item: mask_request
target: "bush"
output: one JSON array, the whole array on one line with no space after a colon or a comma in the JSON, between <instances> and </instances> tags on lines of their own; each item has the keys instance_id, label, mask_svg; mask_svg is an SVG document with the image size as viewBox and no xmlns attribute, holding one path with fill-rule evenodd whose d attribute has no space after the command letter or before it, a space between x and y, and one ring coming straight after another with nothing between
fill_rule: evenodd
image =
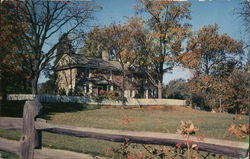
<instances>
[{"instance_id":1,"label":"bush","mask_svg":"<svg viewBox=\"0 0 250 159\"><path fill-rule=\"evenodd\" d=\"M99 102L101 102L105 99L119 101L123 100L122 99L118 92L114 91L107 91L101 90L100 89L99 94L98 96L93 96L93 100Z\"/></svg>"},{"instance_id":2,"label":"bush","mask_svg":"<svg viewBox=\"0 0 250 159\"><path fill-rule=\"evenodd\" d=\"M65 89L61 88L60 90L59 88L58 94L61 95L66 95L66 93Z\"/></svg>"}]
</instances>

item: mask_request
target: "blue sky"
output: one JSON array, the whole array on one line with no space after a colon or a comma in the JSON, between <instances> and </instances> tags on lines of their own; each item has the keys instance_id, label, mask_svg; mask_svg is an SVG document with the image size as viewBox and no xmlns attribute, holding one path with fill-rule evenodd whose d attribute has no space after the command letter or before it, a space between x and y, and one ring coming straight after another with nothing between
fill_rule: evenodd
<instances>
[{"instance_id":1,"label":"blue sky","mask_svg":"<svg viewBox=\"0 0 250 159\"><path fill-rule=\"evenodd\" d=\"M240 8L242 0L206 0L202 1L194 0L187 0L192 3L190 10L191 9L192 20L189 20L192 25L193 30L198 30L203 26L217 23L220 27L220 33L226 33L233 38L238 40L242 40L244 35L244 28L243 24L238 16L235 11L236 8ZM113 22L119 23L123 23L128 18L135 15L135 11L132 7L136 4L136 0L93 0L98 4L102 5L102 10L98 11L95 15L95 19L93 23L100 26L108 25ZM178 67L173 70L173 73L166 73L164 76L164 84L168 83L170 80L178 78L183 78L185 79L190 78L190 74L188 70L183 70L183 68L178 68ZM43 76L40 81L44 81Z\"/></svg>"},{"instance_id":2,"label":"blue sky","mask_svg":"<svg viewBox=\"0 0 250 159\"><path fill-rule=\"evenodd\" d=\"M226 33L237 39L241 38L239 33L242 28L242 24L240 20L234 11L236 8L240 8L241 4L240 4L242 0L206 0L202 1L194 0L187 0L192 3L191 7L192 15L192 20L189 21L193 25L193 29L196 30L202 27L202 26L217 23L221 28L221 33ZM95 0L96 3L100 4L103 8L102 10L96 13L95 23L100 26L107 25L114 21L118 23L121 22L121 23L125 21L126 17L130 17L136 14L133 7L136 3L136 0Z\"/></svg>"}]
</instances>

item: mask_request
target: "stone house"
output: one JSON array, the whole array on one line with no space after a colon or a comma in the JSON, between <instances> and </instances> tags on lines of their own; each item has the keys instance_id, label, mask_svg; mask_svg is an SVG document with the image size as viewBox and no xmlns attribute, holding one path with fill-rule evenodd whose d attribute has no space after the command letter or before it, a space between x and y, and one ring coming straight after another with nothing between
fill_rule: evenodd
<instances>
[{"instance_id":1,"label":"stone house","mask_svg":"<svg viewBox=\"0 0 250 159\"><path fill-rule=\"evenodd\" d=\"M122 69L121 64L117 61L109 60L109 56L107 52L102 52L102 58L89 57L82 54L64 54L58 61L55 67L56 78L57 78L56 82L59 90L64 90L67 95L72 90L77 91L80 95L95 96L99 94L100 90L109 91L114 91L121 94L122 89ZM157 88L153 86L145 76L145 74L141 71L133 69L126 64L124 70L126 77L124 81L125 88L124 95L127 98L133 98L137 97L144 98L157 98Z\"/></svg>"}]
</instances>

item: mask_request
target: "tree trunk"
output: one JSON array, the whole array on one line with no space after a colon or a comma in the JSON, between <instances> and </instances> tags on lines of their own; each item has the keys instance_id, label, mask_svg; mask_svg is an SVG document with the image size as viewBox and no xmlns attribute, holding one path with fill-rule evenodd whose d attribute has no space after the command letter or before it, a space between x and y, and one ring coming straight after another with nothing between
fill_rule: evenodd
<instances>
[{"instance_id":1,"label":"tree trunk","mask_svg":"<svg viewBox=\"0 0 250 159\"><path fill-rule=\"evenodd\" d=\"M163 69L164 65L164 61L163 60L160 64L160 68L158 69L160 69L158 73L159 73L158 76L159 74L158 81L158 87L157 85L158 89L158 99L162 99L162 86L163 80L164 70Z\"/></svg>"},{"instance_id":2,"label":"tree trunk","mask_svg":"<svg viewBox=\"0 0 250 159\"><path fill-rule=\"evenodd\" d=\"M7 85L4 79L4 77L2 77L2 78L1 82L0 80L1 84L0 88L1 86L0 90L2 98L1 102L0 103L0 117L2 114L2 106L6 104L7 97L7 93L6 88Z\"/></svg>"},{"instance_id":3,"label":"tree trunk","mask_svg":"<svg viewBox=\"0 0 250 159\"><path fill-rule=\"evenodd\" d=\"M35 74L33 78L32 79L32 94L36 94L34 95L38 94L38 87L37 86L38 82L39 74Z\"/></svg>"},{"instance_id":4,"label":"tree trunk","mask_svg":"<svg viewBox=\"0 0 250 159\"><path fill-rule=\"evenodd\" d=\"M162 99L162 83L159 79L158 84L158 99Z\"/></svg>"},{"instance_id":5,"label":"tree trunk","mask_svg":"<svg viewBox=\"0 0 250 159\"><path fill-rule=\"evenodd\" d=\"M122 103L124 107L125 105L125 99L124 95L125 87L125 74L123 70L122 79L122 94L121 92L122 98Z\"/></svg>"}]
</instances>

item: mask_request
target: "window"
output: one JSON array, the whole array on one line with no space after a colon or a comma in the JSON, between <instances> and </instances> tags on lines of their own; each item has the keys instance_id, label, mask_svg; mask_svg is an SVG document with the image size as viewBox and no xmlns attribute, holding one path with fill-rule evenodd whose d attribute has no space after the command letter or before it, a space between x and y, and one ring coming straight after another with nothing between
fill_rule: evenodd
<instances>
[{"instance_id":1,"label":"window","mask_svg":"<svg viewBox=\"0 0 250 159\"><path fill-rule=\"evenodd\" d=\"M89 68L85 68L84 77L86 78L90 78L91 76L91 70Z\"/></svg>"},{"instance_id":2,"label":"window","mask_svg":"<svg viewBox=\"0 0 250 159\"><path fill-rule=\"evenodd\" d=\"M144 92L144 96L147 100L148 98L148 90L147 88Z\"/></svg>"},{"instance_id":3,"label":"window","mask_svg":"<svg viewBox=\"0 0 250 159\"><path fill-rule=\"evenodd\" d=\"M130 90L130 97L133 97L133 90Z\"/></svg>"},{"instance_id":4,"label":"window","mask_svg":"<svg viewBox=\"0 0 250 159\"><path fill-rule=\"evenodd\" d=\"M157 95L157 89L156 88L152 88L151 91L151 95L152 97L156 97Z\"/></svg>"},{"instance_id":5,"label":"window","mask_svg":"<svg viewBox=\"0 0 250 159\"><path fill-rule=\"evenodd\" d=\"M89 69L89 73L88 77L91 78L92 77L92 73L91 69Z\"/></svg>"},{"instance_id":6,"label":"window","mask_svg":"<svg viewBox=\"0 0 250 159\"><path fill-rule=\"evenodd\" d=\"M128 80L129 82L133 82L133 78L134 79L132 74L129 74L128 76Z\"/></svg>"},{"instance_id":7,"label":"window","mask_svg":"<svg viewBox=\"0 0 250 159\"><path fill-rule=\"evenodd\" d=\"M113 91L114 89L113 85L109 85L108 87L108 91Z\"/></svg>"},{"instance_id":8,"label":"window","mask_svg":"<svg viewBox=\"0 0 250 159\"><path fill-rule=\"evenodd\" d=\"M127 90L127 97L130 97L130 90Z\"/></svg>"},{"instance_id":9,"label":"window","mask_svg":"<svg viewBox=\"0 0 250 159\"><path fill-rule=\"evenodd\" d=\"M136 92L134 91L136 90L132 90L132 97L135 97Z\"/></svg>"},{"instance_id":10,"label":"window","mask_svg":"<svg viewBox=\"0 0 250 159\"><path fill-rule=\"evenodd\" d=\"M84 92L85 94L89 93L89 85L87 84L85 85L84 86Z\"/></svg>"},{"instance_id":11,"label":"window","mask_svg":"<svg viewBox=\"0 0 250 159\"><path fill-rule=\"evenodd\" d=\"M92 92L93 87L92 89L93 86L92 83L90 83L88 84L89 88L89 92L87 92L91 94Z\"/></svg>"},{"instance_id":12,"label":"window","mask_svg":"<svg viewBox=\"0 0 250 159\"><path fill-rule=\"evenodd\" d=\"M107 71L107 79L112 80L112 71Z\"/></svg>"},{"instance_id":13,"label":"window","mask_svg":"<svg viewBox=\"0 0 250 159\"><path fill-rule=\"evenodd\" d=\"M129 90L125 90L124 92L124 96L128 98L130 95L130 91Z\"/></svg>"},{"instance_id":14,"label":"window","mask_svg":"<svg viewBox=\"0 0 250 159\"><path fill-rule=\"evenodd\" d=\"M89 84L87 84L86 87L86 93L89 93Z\"/></svg>"}]
</instances>

